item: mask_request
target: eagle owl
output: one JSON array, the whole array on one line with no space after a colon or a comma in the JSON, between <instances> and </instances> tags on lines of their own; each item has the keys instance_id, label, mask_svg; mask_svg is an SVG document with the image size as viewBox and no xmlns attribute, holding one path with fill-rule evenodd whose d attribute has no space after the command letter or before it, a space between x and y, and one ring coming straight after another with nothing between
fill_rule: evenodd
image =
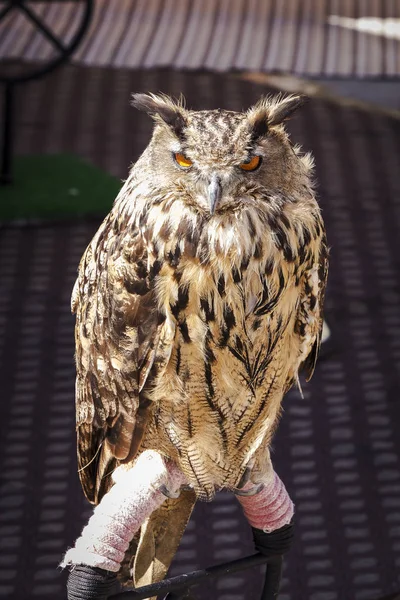
<instances>
[{"instance_id":1,"label":"eagle owl","mask_svg":"<svg viewBox=\"0 0 400 600\"><path fill-rule=\"evenodd\" d=\"M132 464L144 450L155 450L178 465L196 498L210 500L219 489L238 490L248 478L256 485L270 468L268 447L278 420L282 398L299 377L302 368L311 378L319 348L328 257L324 227L312 184L312 158L291 143L282 123L304 102L299 96L264 98L245 113L224 110L192 111L162 95L136 94L132 105L154 117L155 125L151 141L134 166L114 204L82 258L71 304L76 315L76 400L79 472L84 492L91 503L98 503L111 485L110 475L120 464Z\"/></svg>"}]
</instances>

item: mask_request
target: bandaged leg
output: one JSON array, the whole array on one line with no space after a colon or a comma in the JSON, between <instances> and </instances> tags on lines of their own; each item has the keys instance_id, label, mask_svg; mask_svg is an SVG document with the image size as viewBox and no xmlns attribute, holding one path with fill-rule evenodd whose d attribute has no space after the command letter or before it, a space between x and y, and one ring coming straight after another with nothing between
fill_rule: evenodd
<instances>
[{"instance_id":1,"label":"bandaged leg","mask_svg":"<svg viewBox=\"0 0 400 600\"><path fill-rule=\"evenodd\" d=\"M236 495L242 507L245 515L252 528L254 541L256 549L263 554L269 556L284 554L291 546L293 535L292 521L294 512L294 506L284 485L274 470L272 474L270 474L261 491L252 495ZM251 490L254 485L250 481L242 488L241 493Z\"/></svg>"},{"instance_id":2,"label":"bandaged leg","mask_svg":"<svg viewBox=\"0 0 400 600\"><path fill-rule=\"evenodd\" d=\"M273 472L271 477L270 473L261 491L253 495L237 495L237 498L241 505L248 521L252 527L263 530L268 533L290 523L294 513L294 506L284 485L277 474ZM251 489L255 485L249 482L242 488L241 493Z\"/></svg>"},{"instance_id":3,"label":"bandaged leg","mask_svg":"<svg viewBox=\"0 0 400 600\"><path fill-rule=\"evenodd\" d=\"M178 494L181 486L185 482L184 477L178 468L171 463L167 463L157 452L148 450L141 454L132 468L128 470L120 467L116 470L113 476L115 484L103 498L76 542L74 547L68 550L61 564L62 568L71 565L85 565L98 568L115 573L119 571L121 563L131 540L142 524L165 500L165 496L159 489L166 489L172 494Z\"/></svg>"}]
</instances>

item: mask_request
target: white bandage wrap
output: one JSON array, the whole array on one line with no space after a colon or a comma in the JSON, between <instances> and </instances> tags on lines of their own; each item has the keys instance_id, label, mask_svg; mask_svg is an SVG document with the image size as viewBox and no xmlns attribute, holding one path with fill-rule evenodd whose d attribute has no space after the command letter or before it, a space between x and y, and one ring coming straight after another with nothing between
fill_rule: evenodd
<instances>
[{"instance_id":1,"label":"white bandage wrap","mask_svg":"<svg viewBox=\"0 0 400 600\"><path fill-rule=\"evenodd\" d=\"M143 523L164 501L165 497L158 489L163 485L173 494L177 494L181 486L185 481L184 477L180 471L174 464L166 462L161 455L154 451L147 450L140 455L131 469L120 467L112 474L115 483L96 508L87 525L73 547L67 551L60 566L65 567L69 565L86 565L99 568L118 573L126 551L134 535Z\"/></svg>"}]
</instances>

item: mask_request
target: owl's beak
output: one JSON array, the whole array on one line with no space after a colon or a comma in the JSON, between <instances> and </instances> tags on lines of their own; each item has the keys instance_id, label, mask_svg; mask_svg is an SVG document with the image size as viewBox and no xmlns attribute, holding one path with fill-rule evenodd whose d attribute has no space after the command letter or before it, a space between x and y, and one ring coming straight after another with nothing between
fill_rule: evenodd
<instances>
[{"instance_id":1,"label":"owl's beak","mask_svg":"<svg viewBox=\"0 0 400 600\"><path fill-rule=\"evenodd\" d=\"M208 188L208 194L210 210L211 215L213 215L215 211L217 205L221 198L222 194L222 186L220 178L214 174L211 179Z\"/></svg>"}]
</instances>

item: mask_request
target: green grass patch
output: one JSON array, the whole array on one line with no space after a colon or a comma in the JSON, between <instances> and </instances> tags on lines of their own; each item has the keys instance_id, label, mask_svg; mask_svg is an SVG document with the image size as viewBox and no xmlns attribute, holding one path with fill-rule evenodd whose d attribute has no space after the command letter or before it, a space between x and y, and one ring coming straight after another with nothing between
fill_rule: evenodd
<instances>
[{"instance_id":1,"label":"green grass patch","mask_svg":"<svg viewBox=\"0 0 400 600\"><path fill-rule=\"evenodd\" d=\"M13 166L13 183L6 185L0 185L0 220L40 218L70 218L76 216L80 217L88 215L105 215L111 208L114 200L122 185L119 180L105 173L96 167L72 155L36 155L30 156L16 157Z\"/></svg>"}]
</instances>

